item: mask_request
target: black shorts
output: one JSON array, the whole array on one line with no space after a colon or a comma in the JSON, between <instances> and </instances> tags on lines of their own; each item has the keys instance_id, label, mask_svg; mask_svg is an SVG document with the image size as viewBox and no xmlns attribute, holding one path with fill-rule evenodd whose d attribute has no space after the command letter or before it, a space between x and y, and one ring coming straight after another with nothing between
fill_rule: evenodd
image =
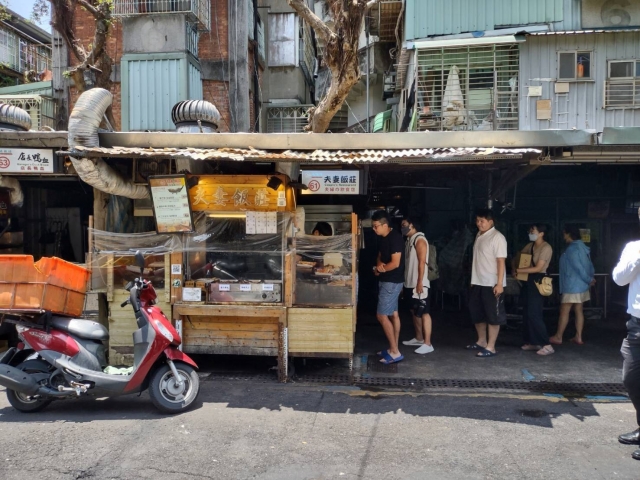
<instances>
[{"instance_id":1,"label":"black shorts","mask_svg":"<svg viewBox=\"0 0 640 480\"><path fill-rule=\"evenodd\" d=\"M506 314L504 300L504 293L497 297L493 294L493 287L489 287L473 285L472 284L469 297L469 307L471 319L473 324L483 323L487 323L491 325L506 325Z\"/></svg>"},{"instance_id":2,"label":"black shorts","mask_svg":"<svg viewBox=\"0 0 640 480\"><path fill-rule=\"evenodd\" d=\"M429 292L426 299L420 300L413 298L413 289L404 287L403 290L403 299L405 303L412 312L414 312L420 307L419 302L423 301L426 304L422 311L422 314L430 314L430 307L431 293L429 288L423 287Z\"/></svg>"}]
</instances>

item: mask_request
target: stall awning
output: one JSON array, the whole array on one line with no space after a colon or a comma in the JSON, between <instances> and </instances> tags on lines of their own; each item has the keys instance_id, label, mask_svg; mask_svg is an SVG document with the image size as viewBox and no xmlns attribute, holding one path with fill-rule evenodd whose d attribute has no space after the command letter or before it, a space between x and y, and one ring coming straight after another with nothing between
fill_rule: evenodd
<instances>
[{"instance_id":1,"label":"stall awning","mask_svg":"<svg viewBox=\"0 0 640 480\"><path fill-rule=\"evenodd\" d=\"M90 148L78 146L68 151L60 153L76 157L145 158L151 157L162 158L184 158L198 160L222 160L259 162L263 161L309 163L367 164L374 163L430 163L464 161L489 161L501 159L518 159L525 155L536 156L542 153L540 149L526 148L435 148L388 150L320 150L299 151L287 150L283 151L234 148L197 149L193 148L174 148L96 147Z\"/></svg>"}]
</instances>

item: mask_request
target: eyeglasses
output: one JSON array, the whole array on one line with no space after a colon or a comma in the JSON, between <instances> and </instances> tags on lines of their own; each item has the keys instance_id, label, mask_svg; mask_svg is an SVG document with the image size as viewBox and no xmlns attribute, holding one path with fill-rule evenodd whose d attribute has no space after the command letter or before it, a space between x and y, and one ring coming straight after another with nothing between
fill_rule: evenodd
<instances>
[{"instance_id":1,"label":"eyeglasses","mask_svg":"<svg viewBox=\"0 0 640 480\"><path fill-rule=\"evenodd\" d=\"M372 224L372 228L375 229L377 229L381 227L383 225L379 223L377 224Z\"/></svg>"}]
</instances>

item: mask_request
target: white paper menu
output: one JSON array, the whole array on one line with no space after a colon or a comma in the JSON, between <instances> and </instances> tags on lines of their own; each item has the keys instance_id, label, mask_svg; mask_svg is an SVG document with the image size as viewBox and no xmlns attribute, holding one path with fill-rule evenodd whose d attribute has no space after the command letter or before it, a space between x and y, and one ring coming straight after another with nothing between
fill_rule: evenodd
<instances>
[{"instance_id":1,"label":"white paper menu","mask_svg":"<svg viewBox=\"0 0 640 480\"><path fill-rule=\"evenodd\" d=\"M277 234L277 212L267 212L266 217L266 233L271 234Z\"/></svg>"},{"instance_id":2,"label":"white paper menu","mask_svg":"<svg viewBox=\"0 0 640 480\"><path fill-rule=\"evenodd\" d=\"M247 211L246 214L246 234L256 234L256 219L255 214L256 212L251 211Z\"/></svg>"},{"instance_id":3,"label":"white paper menu","mask_svg":"<svg viewBox=\"0 0 640 480\"><path fill-rule=\"evenodd\" d=\"M255 216L256 232L254 233L259 234L263 234L267 233L267 212L254 212Z\"/></svg>"}]
</instances>

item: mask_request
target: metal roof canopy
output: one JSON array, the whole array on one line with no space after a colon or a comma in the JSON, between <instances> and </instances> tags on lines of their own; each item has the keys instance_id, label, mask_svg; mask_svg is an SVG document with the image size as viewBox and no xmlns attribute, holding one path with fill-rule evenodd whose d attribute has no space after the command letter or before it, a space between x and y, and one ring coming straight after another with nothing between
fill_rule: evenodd
<instances>
[{"instance_id":1,"label":"metal roof canopy","mask_svg":"<svg viewBox=\"0 0 640 480\"><path fill-rule=\"evenodd\" d=\"M640 145L640 127L605 127L603 130L602 137L600 143L603 145Z\"/></svg>"},{"instance_id":2,"label":"metal roof canopy","mask_svg":"<svg viewBox=\"0 0 640 480\"><path fill-rule=\"evenodd\" d=\"M245 133L210 133L142 132L104 132L99 134L100 146L109 148L113 147L199 149L236 148L279 151L290 150L300 151L317 150L393 150L449 148L532 148L586 146L595 144L595 132L584 130L563 130L517 131L470 131L434 132L338 134L278 133L267 134Z\"/></svg>"}]
</instances>

